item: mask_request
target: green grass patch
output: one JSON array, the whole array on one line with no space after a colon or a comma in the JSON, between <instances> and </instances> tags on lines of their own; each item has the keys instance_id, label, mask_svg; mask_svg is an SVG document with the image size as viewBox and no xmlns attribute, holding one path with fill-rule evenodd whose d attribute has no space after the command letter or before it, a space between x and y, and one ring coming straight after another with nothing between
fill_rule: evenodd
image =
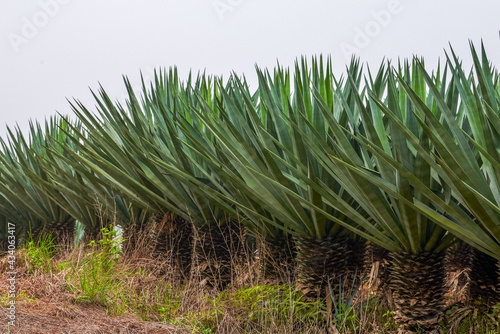
<instances>
[{"instance_id":1,"label":"green grass patch","mask_svg":"<svg viewBox=\"0 0 500 334\"><path fill-rule=\"evenodd\" d=\"M51 265L55 252L54 237L50 234L42 234L38 237L34 238L31 232L30 232L26 241L24 244L23 248L25 252L25 259L27 266L28 274L33 275L41 273L46 274L52 274L52 265Z\"/></svg>"}]
</instances>

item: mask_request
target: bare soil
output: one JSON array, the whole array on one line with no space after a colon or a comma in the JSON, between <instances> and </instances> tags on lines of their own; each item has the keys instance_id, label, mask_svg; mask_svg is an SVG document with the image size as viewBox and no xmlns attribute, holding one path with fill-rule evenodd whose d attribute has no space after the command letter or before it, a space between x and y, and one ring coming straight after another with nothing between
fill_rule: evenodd
<instances>
[{"instance_id":1,"label":"bare soil","mask_svg":"<svg viewBox=\"0 0 500 334\"><path fill-rule=\"evenodd\" d=\"M58 334L71 333L85 334L89 333L147 333L151 334L170 333L191 333L187 329L163 323L141 321L135 314L128 314L120 316L112 316L106 313L105 309L93 304L88 304L75 301L73 295L67 291L64 280L60 276L42 275L32 276L28 275L20 268L16 278L16 289L21 296L16 301L15 327L8 327L8 311L5 305L9 284L7 280L10 276L6 274L6 267L0 263L0 296L1 300L0 315L0 333L21 333L25 334L50 333Z\"/></svg>"}]
</instances>

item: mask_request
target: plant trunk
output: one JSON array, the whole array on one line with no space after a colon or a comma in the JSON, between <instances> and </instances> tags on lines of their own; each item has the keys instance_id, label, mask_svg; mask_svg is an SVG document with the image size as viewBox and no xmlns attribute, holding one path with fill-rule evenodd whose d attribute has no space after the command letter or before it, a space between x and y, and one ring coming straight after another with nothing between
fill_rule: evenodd
<instances>
[{"instance_id":1,"label":"plant trunk","mask_svg":"<svg viewBox=\"0 0 500 334\"><path fill-rule=\"evenodd\" d=\"M96 241L97 242L100 238L101 233L100 229L89 227L84 227L84 238L83 236L84 244L86 245L92 241Z\"/></svg>"},{"instance_id":2,"label":"plant trunk","mask_svg":"<svg viewBox=\"0 0 500 334\"><path fill-rule=\"evenodd\" d=\"M447 276L447 286L453 299L459 302L468 298L469 290L469 281L471 266L471 253L472 249L469 245L462 243L450 247L446 250L445 261L445 269Z\"/></svg>"},{"instance_id":3,"label":"plant trunk","mask_svg":"<svg viewBox=\"0 0 500 334\"><path fill-rule=\"evenodd\" d=\"M346 287L343 283L348 275L349 257L349 242L347 237L328 237L321 239L305 237L307 238L296 238L297 256L298 288L302 290L306 295L306 299L323 298L327 296L329 279L334 297L342 283L342 288Z\"/></svg>"},{"instance_id":4,"label":"plant trunk","mask_svg":"<svg viewBox=\"0 0 500 334\"><path fill-rule=\"evenodd\" d=\"M74 244L75 220L68 220L64 222L51 222L49 231L52 233L53 241L54 245L58 245L71 246Z\"/></svg>"},{"instance_id":5,"label":"plant trunk","mask_svg":"<svg viewBox=\"0 0 500 334\"><path fill-rule=\"evenodd\" d=\"M437 253L423 252L417 255L402 252L402 253L391 253L391 264L389 269L391 273L391 288L393 292L395 307L395 319L399 327L399 333L438 333L440 329L439 322L444 318L445 293L444 252Z\"/></svg>"},{"instance_id":6,"label":"plant trunk","mask_svg":"<svg viewBox=\"0 0 500 334\"><path fill-rule=\"evenodd\" d=\"M389 251L386 249L378 245L371 242L367 242L365 252L365 259L364 261L367 274L369 278L368 283L375 291L376 298L380 301L382 305L386 305L390 309L394 308L392 293L390 289L390 281L391 275L389 270L390 258Z\"/></svg>"},{"instance_id":7,"label":"plant trunk","mask_svg":"<svg viewBox=\"0 0 500 334\"><path fill-rule=\"evenodd\" d=\"M26 232L28 239L30 234L31 236L32 240L36 240L41 237L42 237L43 233L47 231L47 226L44 224L40 222L38 222L36 223L29 228L31 228L27 233Z\"/></svg>"},{"instance_id":8,"label":"plant trunk","mask_svg":"<svg viewBox=\"0 0 500 334\"><path fill-rule=\"evenodd\" d=\"M8 251L8 238L9 232L8 225L8 221L5 216L0 216L0 255L4 254L2 253Z\"/></svg>"},{"instance_id":9,"label":"plant trunk","mask_svg":"<svg viewBox=\"0 0 500 334\"><path fill-rule=\"evenodd\" d=\"M149 245L151 254L157 259L159 259L170 265L170 269L173 269L175 281L187 281L191 269L192 245L192 240L193 236L192 229L192 224L181 217L173 214L167 214L156 218L151 230L148 238L151 242Z\"/></svg>"},{"instance_id":10,"label":"plant trunk","mask_svg":"<svg viewBox=\"0 0 500 334\"><path fill-rule=\"evenodd\" d=\"M96 241L96 242L102 238L102 234L101 229L103 227L90 227L84 226L84 235L83 239L85 243L86 244L87 244L92 241Z\"/></svg>"},{"instance_id":11,"label":"plant trunk","mask_svg":"<svg viewBox=\"0 0 500 334\"><path fill-rule=\"evenodd\" d=\"M260 270L265 279L276 280L280 283L290 283L294 281L293 277L295 269L295 256L296 250L293 238L287 235L282 239L262 239L259 251L259 256L261 256L261 266Z\"/></svg>"},{"instance_id":12,"label":"plant trunk","mask_svg":"<svg viewBox=\"0 0 500 334\"><path fill-rule=\"evenodd\" d=\"M147 244L146 230L147 222L133 222L123 226L123 239L124 239L122 247L123 253L128 255L139 252L146 251L148 243Z\"/></svg>"},{"instance_id":13,"label":"plant trunk","mask_svg":"<svg viewBox=\"0 0 500 334\"><path fill-rule=\"evenodd\" d=\"M349 252L349 256L348 271L349 269L348 278L349 283L354 280L359 281L366 273L370 268L365 266L365 255L367 244L366 240L358 237L354 238L349 237L348 242Z\"/></svg>"},{"instance_id":14,"label":"plant trunk","mask_svg":"<svg viewBox=\"0 0 500 334\"><path fill-rule=\"evenodd\" d=\"M498 261L486 254L473 248L470 253L470 265L471 267L470 272L469 303L480 303L484 306L490 308L498 302L498 289L499 279L497 269Z\"/></svg>"},{"instance_id":15,"label":"plant trunk","mask_svg":"<svg viewBox=\"0 0 500 334\"><path fill-rule=\"evenodd\" d=\"M174 281L179 282L186 281L190 273L192 250L192 240L193 236L191 223L176 215L169 213L167 214L158 214L151 216L147 222L130 224L123 229L123 236L124 240L123 249L128 255L159 260L164 264L160 267L156 267L160 274L172 273Z\"/></svg>"},{"instance_id":16,"label":"plant trunk","mask_svg":"<svg viewBox=\"0 0 500 334\"><path fill-rule=\"evenodd\" d=\"M239 254L244 257L244 240L241 240L242 233L240 224L232 222L219 226L216 222L212 222L196 227L196 238L194 242L193 253L193 272L200 280L202 285L223 289L231 282L234 263L237 263Z\"/></svg>"}]
</instances>

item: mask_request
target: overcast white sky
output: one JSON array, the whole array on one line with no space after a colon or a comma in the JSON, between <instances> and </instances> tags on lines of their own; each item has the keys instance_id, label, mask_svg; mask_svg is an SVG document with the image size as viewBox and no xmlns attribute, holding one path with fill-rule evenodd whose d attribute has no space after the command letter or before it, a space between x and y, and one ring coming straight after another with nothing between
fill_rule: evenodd
<instances>
[{"instance_id":1,"label":"overcast white sky","mask_svg":"<svg viewBox=\"0 0 500 334\"><path fill-rule=\"evenodd\" d=\"M177 65L184 77L191 68L195 71L206 69L208 73L227 75L231 70L246 74L250 81L254 80L254 65L273 67L278 59L282 65L291 65L296 57L323 54L332 56L336 72L342 72L352 52L376 68L383 58L410 57L414 54L425 56L427 65L434 64L451 42L456 52L470 64L468 39L478 44L483 39L494 66L500 66L499 14L500 0L469 1L461 0L428 1L396 0L347 0L343 1L309 0L159 0L0 0L0 136L6 136L5 124L13 126L17 123L25 130L29 119L42 119L58 111L64 114L71 113L66 98L78 98L90 107L94 105L88 88L97 88L99 81L113 98L122 99L124 91L121 75L126 74L137 84L140 70L150 79L154 68Z\"/></svg>"}]
</instances>

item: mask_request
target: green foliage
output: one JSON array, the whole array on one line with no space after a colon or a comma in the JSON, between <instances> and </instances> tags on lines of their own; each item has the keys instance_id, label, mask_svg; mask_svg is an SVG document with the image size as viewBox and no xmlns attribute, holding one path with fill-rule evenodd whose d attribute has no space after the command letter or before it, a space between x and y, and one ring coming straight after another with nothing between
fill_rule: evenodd
<instances>
[{"instance_id":1,"label":"green foliage","mask_svg":"<svg viewBox=\"0 0 500 334\"><path fill-rule=\"evenodd\" d=\"M39 299L29 296L28 294L24 289L17 294L15 298L16 302L24 301L25 302L30 303L34 303ZM12 298L9 298L9 293L4 293L6 294L0 295L0 306L5 307L9 307L7 306L11 305Z\"/></svg>"},{"instance_id":2,"label":"green foliage","mask_svg":"<svg viewBox=\"0 0 500 334\"><path fill-rule=\"evenodd\" d=\"M123 312L123 305L121 301L122 293L123 283L120 279L121 271L117 270L117 264L120 258L121 252L120 245L121 241L121 237L117 237L117 231L111 227L101 229L102 237L98 242L92 241L87 245L92 249L79 264L75 264L71 263L71 270L68 276L73 279L73 287L78 293L77 301L89 303L96 303L104 306L114 313L119 313Z\"/></svg>"},{"instance_id":3,"label":"green foliage","mask_svg":"<svg viewBox=\"0 0 500 334\"><path fill-rule=\"evenodd\" d=\"M447 310L446 314L450 320L448 322L451 331L458 333L482 333L491 334L500 332L500 305L496 305L487 310L483 307L478 308L468 307L462 307L454 306Z\"/></svg>"},{"instance_id":4,"label":"green foliage","mask_svg":"<svg viewBox=\"0 0 500 334\"><path fill-rule=\"evenodd\" d=\"M329 319L329 323L334 326L338 330L346 330L357 331L361 326L362 311L365 306L362 299L357 296L363 284L365 277L356 280L356 275L354 275L353 284L347 292L341 277L339 281L338 287L332 287L330 277L328 280L329 295L327 298L327 315ZM355 303L356 298L360 299L361 303L355 304Z\"/></svg>"},{"instance_id":5,"label":"green foliage","mask_svg":"<svg viewBox=\"0 0 500 334\"><path fill-rule=\"evenodd\" d=\"M55 238L49 233L43 233L35 239L30 231L28 237L24 244L23 248L26 255L25 259L27 264L28 274L33 275L44 273L52 274L52 267L51 263L55 253L56 248L53 242Z\"/></svg>"},{"instance_id":6,"label":"green foliage","mask_svg":"<svg viewBox=\"0 0 500 334\"><path fill-rule=\"evenodd\" d=\"M320 317L320 311L324 304L322 301L308 302L303 302L303 294L292 286L284 285L261 285L239 290L234 293L228 293L224 295L224 299L233 306L237 308L243 308L246 312L250 320L257 321L263 321L262 325L269 321L277 321L281 323L289 322L292 317L295 321L308 322L316 320Z\"/></svg>"},{"instance_id":7,"label":"green foliage","mask_svg":"<svg viewBox=\"0 0 500 334\"><path fill-rule=\"evenodd\" d=\"M197 321L196 320L196 324L193 324L192 322L193 315L188 314L186 318L174 319L169 320L164 322L168 322L173 325L178 326L184 325L186 327L192 331L192 333L197 333L210 334L215 333L211 328L203 326L202 324Z\"/></svg>"},{"instance_id":8,"label":"green foliage","mask_svg":"<svg viewBox=\"0 0 500 334\"><path fill-rule=\"evenodd\" d=\"M214 333L220 323L229 316L234 317L234 321L244 323L248 327L263 330L270 328L288 326L296 322L308 324L318 322L324 322L325 317L324 308L324 303L320 301L310 302L302 301L303 294L288 285L260 285L232 291L223 291L215 297L199 296L202 308L194 309L186 304L184 292L180 289L173 289L167 286L159 289L155 298L157 305L137 295L138 300L128 305L145 320L155 319L154 314L158 314L162 321L177 325L183 324L195 333Z\"/></svg>"},{"instance_id":9,"label":"green foliage","mask_svg":"<svg viewBox=\"0 0 500 334\"><path fill-rule=\"evenodd\" d=\"M50 193L42 185L52 184L52 179L45 169L43 164L50 156L49 152L51 147L50 142L54 142L55 137L60 144L67 139L63 132L69 128L67 122L59 117L52 117L43 125L37 122L30 123L29 135L23 134L19 128L8 129L9 135L7 142L0 138L0 144L3 148L0 152L0 212L8 218L10 222L15 223L17 232L27 232L30 227L34 229L49 227L51 222L70 222L75 219L65 210L61 206L59 202L64 201L60 192L56 189Z\"/></svg>"},{"instance_id":10,"label":"green foliage","mask_svg":"<svg viewBox=\"0 0 500 334\"><path fill-rule=\"evenodd\" d=\"M330 58L316 57L310 63L304 58L298 60L292 70L277 66L273 71L257 68L258 88L252 92L244 77L233 75L227 80L202 74L181 81L175 68L156 72L152 84L144 83L140 97L135 93L129 80L124 78L129 100L125 105L116 104L102 87L94 95L98 109L93 112L76 100L71 105L79 120L75 123L57 116L44 124L32 123L28 138L17 129L12 131L0 154L0 215L22 222L31 219L39 224L77 220L87 227L96 227L102 218L97 215L96 200L115 213L125 225L146 215L147 210L158 212L170 211L197 224L239 215L248 227L276 238L283 234L322 237L353 233L390 250L417 253L424 251L440 252L459 238L491 256L500 254L500 225L499 154L500 112L498 71L490 65L483 45L479 54L471 43L474 71L466 73L459 58L451 51L444 67L429 73L421 59L381 65L374 75L354 58L348 65L345 76L335 78Z\"/></svg>"}]
</instances>

